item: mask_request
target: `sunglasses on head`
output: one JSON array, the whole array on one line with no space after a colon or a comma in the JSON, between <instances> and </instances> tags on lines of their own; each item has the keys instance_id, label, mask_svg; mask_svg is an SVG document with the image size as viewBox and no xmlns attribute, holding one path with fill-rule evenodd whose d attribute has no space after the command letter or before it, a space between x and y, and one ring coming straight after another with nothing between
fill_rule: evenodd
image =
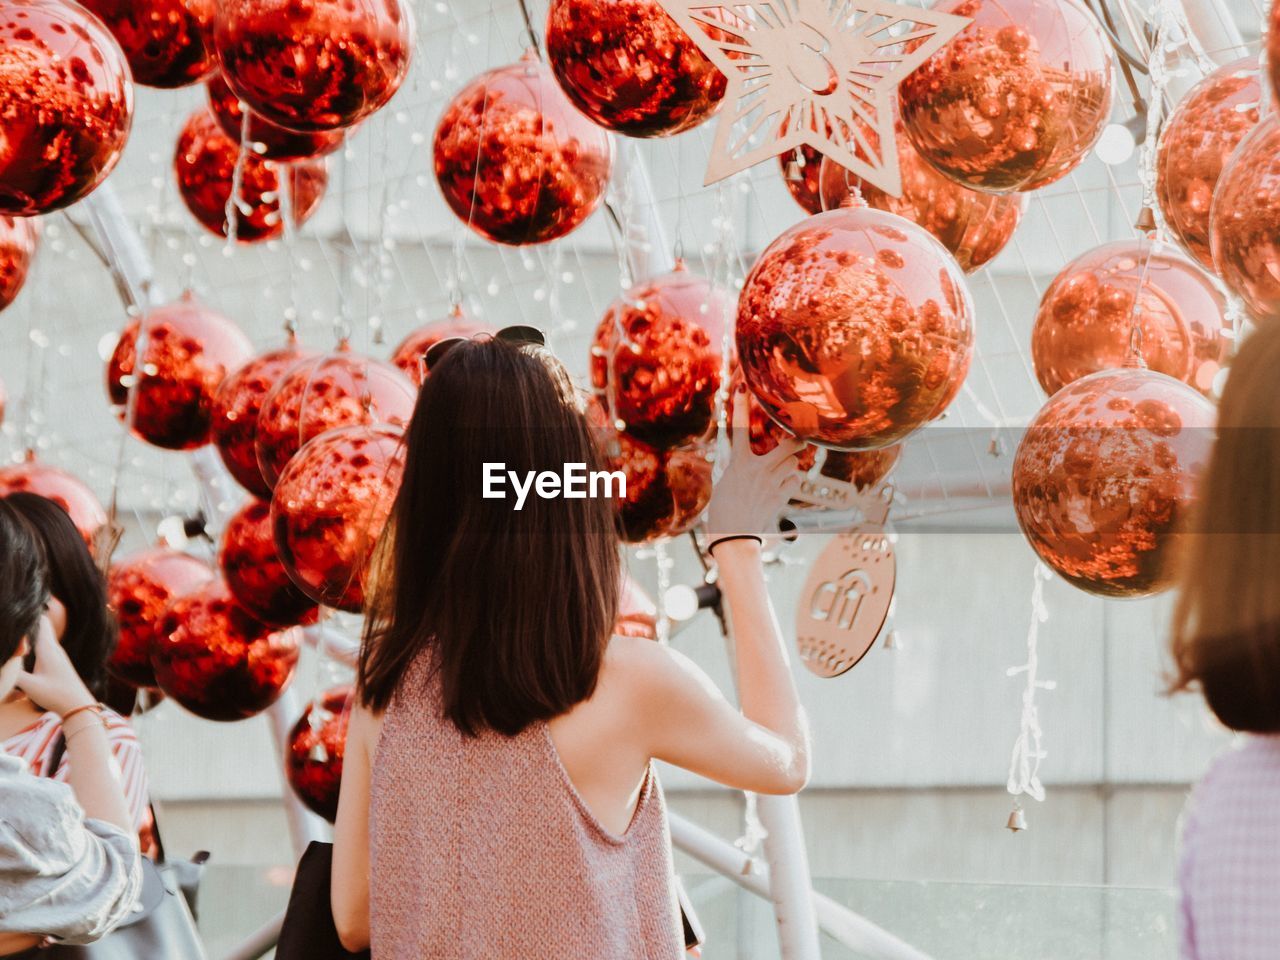
<instances>
[{"instance_id":1,"label":"sunglasses on head","mask_svg":"<svg viewBox=\"0 0 1280 960\"><path fill-rule=\"evenodd\" d=\"M525 325L513 325L501 329L493 334L493 338L513 345L523 345L546 346L546 341L543 332L534 327ZM452 348L467 338L461 337L449 337L434 344L421 356L421 363L424 374L428 373Z\"/></svg>"}]
</instances>

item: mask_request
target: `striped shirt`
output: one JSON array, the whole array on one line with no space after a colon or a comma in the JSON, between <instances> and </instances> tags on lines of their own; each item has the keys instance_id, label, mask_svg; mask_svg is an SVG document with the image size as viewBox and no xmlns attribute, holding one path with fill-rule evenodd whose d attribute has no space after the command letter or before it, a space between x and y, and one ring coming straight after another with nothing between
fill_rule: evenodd
<instances>
[{"instance_id":1,"label":"striped shirt","mask_svg":"<svg viewBox=\"0 0 1280 960\"><path fill-rule=\"evenodd\" d=\"M1280 736L1242 736L1239 746L1218 758L1193 792L1184 820L1179 881L1181 896L1181 955L1184 960L1274 960L1280 956Z\"/></svg>"},{"instance_id":2,"label":"striped shirt","mask_svg":"<svg viewBox=\"0 0 1280 960\"><path fill-rule=\"evenodd\" d=\"M150 831L151 824L149 788L140 745L132 727L126 719L108 708L103 708L108 740L119 775L127 805L140 833L144 835L144 852L147 847L145 837ZM61 718L55 713L45 713L31 725L0 743L0 750L25 762L30 772L39 777L48 777L52 751L61 731ZM64 752L57 771L51 777L58 782L67 782L69 767L69 754Z\"/></svg>"}]
</instances>

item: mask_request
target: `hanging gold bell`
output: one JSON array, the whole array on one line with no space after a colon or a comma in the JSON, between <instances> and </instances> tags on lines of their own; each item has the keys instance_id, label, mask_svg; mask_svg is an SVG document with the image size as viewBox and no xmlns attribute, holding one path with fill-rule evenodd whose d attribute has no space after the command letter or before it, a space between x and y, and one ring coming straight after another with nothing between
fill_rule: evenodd
<instances>
[{"instance_id":1,"label":"hanging gold bell","mask_svg":"<svg viewBox=\"0 0 1280 960\"><path fill-rule=\"evenodd\" d=\"M1015 805L1007 820L1006 827L1009 831L1015 833L1029 829L1024 812L1020 805Z\"/></svg>"}]
</instances>

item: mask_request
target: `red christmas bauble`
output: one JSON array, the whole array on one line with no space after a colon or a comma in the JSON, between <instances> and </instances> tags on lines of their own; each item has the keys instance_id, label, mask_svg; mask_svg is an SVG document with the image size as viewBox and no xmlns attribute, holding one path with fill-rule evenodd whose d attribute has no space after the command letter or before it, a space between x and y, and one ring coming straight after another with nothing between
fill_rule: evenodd
<instances>
[{"instance_id":1,"label":"red christmas bauble","mask_svg":"<svg viewBox=\"0 0 1280 960\"><path fill-rule=\"evenodd\" d=\"M163 614L173 600L191 593L213 580L213 573L205 563L190 555L164 547L157 547L132 556L111 566L108 578L108 603L118 622L119 638L108 664L109 671L117 678L135 687L154 688L157 680L151 662L151 652Z\"/></svg>"},{"instance_id":2,"label":"red christmas bauble","mask_svg":"<svg viewBox=\"0 0 1280 960\"><path fill-rule=\"evenodd\" d=\"M821 166L819 190L823 209L838 209L856 193L870 206L908 219L927 230L953 255L966 273L974 272L1000 253L1012 237L1028 204L1025 194L1001 195L984 193L968 188L941 174L923 160L899 125L896 143L902 186L901 195L896 197L857 176L833 160L824 159Z\"/></svg>"},{"instance_id":3,"label":"red christmas bauble","mask_svg":"<svg viewBox=\"0 0 1280 960\"><path fill-rule=\"evenodd\" d=\"M553 0L549 7L546 35L547 58L561 88L577 109L603 128L634 137L663 137L691 129L712 116L718 109L726 88L726 79L656 0Z\"/></svg>"},{"instance_id":4,"label":"red christmas bauble","mask_svg":"<svg viewBox=\"0 0 1280 960\"><path fill-rule=\"evenodd\" d=\"M481 74L459 92L445 108L434 137L434 171L446 203L464 223L486 239L513 245L541 243L566 235L582 223L602 202L612 167L612 147L607 133L578 112L565 96L545 65L533 58Z\"/></svg>"},{"instance_id":5,"label":"red christmas bauble","mask_svg":"<svg viewBox=\"0 0 1280 960\"><path fill-rule=\"evenodd\" d=\"M38 244L37 221L28 218L4 216L0 215L0 310L5 309L14 301L26 281L30 265Z\"/></svg>"},{"instance_id":6,"label":"red christmas bauble","mask_svg":"<svg viewBox=\"0 0 1280 960\"><path fill-rule=\"evenodd\" d=\"M266 499L270 497L271 487L263 477L257 455L258 417L267 394L284 375L301 361L318 357L316 353L302 348L293 341L286 347L255 357L223 380L214 397L212 417L212 441L217 447L223 462L237 482L256 497Z\"/></svg>"},{"instance_id":7,"label":"red christmas bauble","mask_svg":"<svg viewBox=\"0 0 1280 960\"><path fill-rule=\"evenodd\" d=\"M289 130L272 123L249 111L247 139L254 154L266 160L279 161L293 161L327 155L337 150L345 141L345 131L306 133ZM244 132L244 118L246 111L240 99L231 89L220 74L214 74L206 83L209 107L223 132L235 143L240 143Z\"/></svg>"},{"instance_id":8,"label":"red christmas bauble","mask_svg":"<svg viewBox=\"0 0 1280 960\"><path fill-rule=\"evenodd\" d=\"M810 215L822 212L824 208L821 193L821 171L825 158L819 151L805 144L795 149L780 154L778 158L782 173L783 181L792 197L803 210Z\"/></svg>"},{"instance_id":9,"label":"red christmas bauble","mask_svg":"<svg viewBox=\"0 0 1280 960\"><path fill-rule=\"evenodd\" d=\"M355 425L331 430L308 442L289 463L277 482L272 502L275 541L281 559L296 584L317 603L359 613L363 605L365 584L373 551L390 514L403 475L405 455L402 430L384 425Z\"/></svg>"},{"instance_id":10,"label":"red christmas bauble","mask_svg":"<svg viewBox=\"0 0 1280 960\"><path fill-rule=\"evenodd\" d=\"M1241 142L1231 157L1219 180L1211 211L1211 247L1218 274L1229 289L1239 296L1257 319L1280 318L1280 123L1274 112L1263 118Z\"/></svg>"},{"instance_id":11,"label":"red christmas bauble","mask_svg":"<svg viewBox=\"0 0 1280 960\"><path fill-rule=\"evenodd\" d=\"M25 462L0 468L0 497L17 492L27 492L39 495L56 503L66 511L91 550L95 547L95 538L99 530L107 521L107 515L94 493L81 481L67 472L40 462L30 452Z\"/></svg>"},{"instance_id":12,"label":"red christmas bauble","mask_svg":"<svg viewBox=\"0 0 1280 960\"><path fill-rule=\"evenodd\" d=\"M242 152L238 143L226 135L208 110L200 109L189 118L176 147L174 165L179 191L189 211L205 228L222 237L228 237L227 203L231 197L237 164L241 165L240 188L235 209L235 229L237 241L248 243L277 238L285 232L280 200L281 183L287 179L290 191L293 223L299 227L309 219L323 198L327 183L327 172L323 157L304 160L285 166L264 159L248 148Z\"/></svg>"},{"instance_id":13,"label":"red christmas bauble","mask_svg":"<svg viewBox=\"0 0 1280 960\"><path fill-rule=\"evenodd\" d=\"M1012 490L1015 510L1022 531L1041 560L1074 585L1090 593L1115 597L1138 597L1156 593L1172 585L1167 550L1194 499L1198 476L1208 462L1214 440L1215 408L1202 395L1176 379L1140 367L1106 371L1076 381L1055 394L1034 418L1018 447L1013 466Z\"/></svg>"},{"instance_id":14,"label":"red christmas bauble","mask_svg":"<svg viewBox=\"0 0 1280 960\"><path fill-rule=\"evenodd\" d=\"M152 662L160 690L189 711L205 719L227 722L241 720L256 715L275 702L293 677L301 648L301 632L296 628L276 629L255 618L237 603L224 582L216 580L173 601L163 615L152 650Z\"/></svg>"},{"instance_id":15,"label":"red christmas bauble","mask_svg":"<svg viewBox=\"0 0 1280 960\"><path fill-rule=\"evenodd\" d=\"M1073 0L948 0L933 9L973 19L972 23L916 70L908 74L898 88L902 124L922 157L945 175L971 188L998 193L1038 189L1065 176L1086 157L1110 117L1112 101L1112 60L1109 43L1091 12Z\"/></svg>"},{"instance_id":16,"label":"red christmas bauble","mask_svg":"<svg viewBox=\"0 0 1280 960\"><path fill-rule=\"evenodd\" d=\"M105 179L119 160L129 134L133 104L133 91L128 66L119 45L98 19L77 4L50 0L0 0L0 113L4 131L0 139L0 215L30 216L67 207L90 193Z\"/></svg>"},{"instance_id":17,"label":"red christmas bauble","mask_svg":"<svg viewBox=\"0 0 1280 960\"><path fill-rule=\"evenodd\" d=\"M626 477L626 495L615 497L622 539L630 543L641 543L682 534L692 528L709 502L712 490L712 464L702 447L690 447L673 450L661 450L626 434L608 430L602 436L609 471L623 471Z\"/></svg>"},{"instance_id":18,"label":"red christmas bauble","mask_svg":"<svg viewBox=\"0 0 1280 960\"><path fill-rule=\"evenodd\" d=\"M1273 0L1270 11L1269 23L1266 40L1266 60L1273 104L1280 104L1280 2Z\"/></svg>"},{"instance_id":19,"label":"red christmas bauble","mask_svg":"<svg viewBox=\"0 0 1280 960\"><path fill-rule=\"evenodd\" d=\"M109 397L122 421L127 416L131 387L134 394L131 427L133 434L153 445L168 450L193 450L210 441L215 393L225 377L252 356L252 343L233 322L194 300L189 293L180 301L152 310L146 317L146 359L141 377L135 380L136 346L140 322L134 321L125 329L107 366L107 386Z\"/></svg>"},{"instance_id":20,"label":"red christmas bauble","mask_svg":"<svg viewBox=\"0 0 1280 960\"><path fill-rule=\"evenodd\" d=\"M591 382L603 406L624 423L627 433L658 447L674 447L706 434L712 425L715 412L715 397L721 383L722 349L726 298L706 281L678 264L673 272L636 284L611 305L599 324L591 350Z\"/></svg>"},{"instance_id":21,"label":"red christmas bauble","mask_svg":"<svg viewBox=\"0 0 1280 960\"><path fill-rule=\"evenodd\" d=\"M954 258L926 231L901 217L864 207L846 207L809 218L781 234L757 260L740 295L737 326L737 354L748 386L770 415L798 437L833 449L866 450L895 444L944 411L958 391L969 368L973 341L973 310L963 274Z\"/></svg>"},{"instance_id":22,"label":"red christmas bauble","mask_svg":"<svg viewBox=\"0 0 1280 960\"><path fill-rule=\"evenodd\" d=\"M8 398L7 391L2 380L0 380L0 426L4 423Z\"/></svg>"},{"instance_id":23,"label":"red christmas bauble","mask_svg":"<svg viewBox=\"0 0 1280 960\"><path fill-rule=\"evenodd\" d=\"M290 460L306 442L334 428L354 425L389 424L399 427L408 426L416 404L416 390L411 382L390 364L353 354L344 346L334 353L306 359L296 364L277 380L262 402L257 428L257 457L263 480L273 488Z\"/></svg>"},{"instance_id":24,"label":"red christmas bauble","mask_svg":"<svg viewBox=\"0 0 1280 960\"><path fill-rule=\"evenodd\" d=\"M314 623L318 615L317 605L294 584L279 557L274 540L270 504L261 500L251 500L229 520L222 536L219 564L229 589L238 602L258 619L274 626L293 626Z\"/></svg>"},{"instance_id":25,"label":"red christmas bauble","mask_svg":"<svg viewBox=\"0 0 1280 960\"><path fill-rule=\"evenodd\" d=\"M225 81L254 113L279 126L305 132L325 132L351 127L384 106L398 90L409 70L412 47L410 10L393 0L224 0L220 4L214 33Z\"/></svg>"},{"instance_id":26,"label":"red christmas bauble","mask_svg":"<svg viewBox=\"0 0 1280 960\"><path fill-rule=\"evenodd\" d=\"M1169 229L1193 257L1209 270L1215 269L1210 246L1210 216L1213 199L1221 172L1239 142L1257 124L1262 93L1256 58L1248 57L1219 68L1199 82L1179 103L1162 128L1156 164L1156 196Z\"/></svg>"},{"instance_id":27,"label":"red christmas bauble","mask_svg":"<svg viewBox=\"0 0 1280 960\"><path fill-rule=\"evenodd\" d=\"M1134 322L1138 323L1141 355L1149 368L1182 381L1211 397L1215 379L1232 354L1232 325L1225 317L1225 301L1207 274L1173 247L1143 239L1111 242L1081 255L1065 267L1044 291L1031 336L1033 366L1042 388L1051 396L1068 383L1093 373L1122 366L1129 352Z\"/></svg>"},{"instance_id":28,"label":"red christmas bauble","mask_svg":"<svg viewBox=\"0 0 1280 960\"><path fill-rule=\"evenodd\" d=\"M327 690L308 706L290 732L286 745L286 773L289 784L306 807L331 823L336 820L342 775L346 736L352 703L353 689L349 686L339 686Z\"/></svg>"},{"instance_id":29,"label":"red christmas bauble","mask_svg":"<svg viewBox=\"0 0 1280 960\"><path fill-rule=\"evenodd\" d=\"M455 337L470 338L481 333L492 332L492 327L470 319L457 309L447 317L427 323L410 333L397 347L392 355L391 362L409 377L416 385L421 386L427 376L422 362L426 352L437 342Z\"/></svg>"},{"instance_id":30,"label":"red christmas bauble","mask_svg":"<svg viewBox=\"0 0 1280 960\"><path fill-rule=\"evenodd\" d=\"M82 4L101 19L118 41L128 61L135 82L151 87L176 88L195 83L209 75L216 67L216 53L213 47L212 29L217 0L81 0Z\"/></svg>"}]
</instances>

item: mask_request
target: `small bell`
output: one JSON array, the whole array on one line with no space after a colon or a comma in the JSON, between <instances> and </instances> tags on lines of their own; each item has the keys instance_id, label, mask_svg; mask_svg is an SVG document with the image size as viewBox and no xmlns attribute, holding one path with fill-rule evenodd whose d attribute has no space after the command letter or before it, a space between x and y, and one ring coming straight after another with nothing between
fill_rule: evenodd
<instances>
[{"instance_id":1,"label":"small bell","mask_svg":"<svg viewBox=\"0 0 1280 960\"><path fill-rule=\"evenodd\" d=\"M883 644L883 648L887 650L898 650L902 649L902 641L896 628L888 631Z\"/></svg>"},{"instance_id":2,"label":"small bell","mask_svg":"<svg viewBox=\"0 0 1280 960\"><path fill-rule=\"evenodd\" d=\"M1139 231L1145 234L1153 233L1157 228L1157 224L1151 207L1144 206L1140 212L1139 216L1135 224L1135 228Z\"/></svg>"},{"instance_id":3,"label":"small bell","mask_svg":"<svg viewBox=\"0 0 1280 960\"><path fill-rule=\"evenodd\" d=\"M987 450L988 455L994 458L998 458L1003 456L1005 452L1004 444L999 436L992 436L989 442Z\"/></svg>"},{"instance_id":4,"label":"small bell","mask_svg":"<svg viewBox=\"0 0 1280 960\"><path fill-rule=\"evenodd\" d=\"M322 741L317 740L312 746L308 752L308 761L315 763L328 763L330 759L329 752Z\"/></svg>"},{"instance_id":5,"label":"small bell","mask_svg":"<svg viewBox=\"0 0 1280 960\"><path fill-rule=\"evenodd\" d=\"M1006 828L1011 832L1016 833L1028 829L1027 823L1024 811L1020 805L1016 804L1011 812L1006 823Z\"/></svg>"},{"instance_id":6,"label":"small bell","mask_svg":"<svg viewBox=\"0 0 1280 960\"><path fill-rule=\"evenodd\" d=\"M785 170L785 179L790 182L798 182L804 180L803 171L803 165L799 160L793 159L787 162Z\"/></svg>"}]
</instances>

